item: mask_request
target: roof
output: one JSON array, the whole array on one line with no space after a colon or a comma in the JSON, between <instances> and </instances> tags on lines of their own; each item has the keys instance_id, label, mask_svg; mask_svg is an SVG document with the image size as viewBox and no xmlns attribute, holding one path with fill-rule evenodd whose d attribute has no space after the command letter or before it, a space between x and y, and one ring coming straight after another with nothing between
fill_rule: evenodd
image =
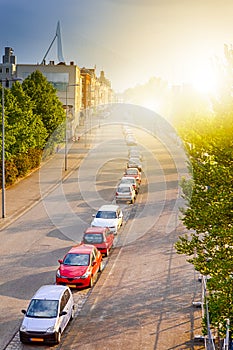
<instances>
[{"instance_id":1,"label":"roof","mask_svg":"<svg viewBox=\"0 0 233 350\"><path fill-rule=\"evenodd\" d=\"M133 188L131 183L119 183L119 186L118 184L117 188L122 187L128 187Z\"/></svg>"},{"instance_id":2,"label":"roof","mask_svg":"<svg viewBox=\"0 0 233 350\"><path fill-rule=\"evenodd\" d=\"M109 229L105 227L90 227L83 233L87 234L85 233L95 233L99 234L97 233L102 233L106 231L107 230Z\"/></svg>"},{"instance_id":3,"label":"roof","mask_svg":"<svg viewBox=\"0 0 233 350\"><path fill-rule=\"evenodd\" d=\"M41 287L40 287L34 295L32 299L38 299L59 300L61 295L67 288L66 286L58 285L45 285Z\"/></svg>"},{"instance_id":4,"label":"roof","mask_svg":"<svg viewBox=\"0 0 233 350\"><path fill-rule=\"evenodd\" d=\"M117 205L110 204L108 205L103 205L97 210L100 211L115 211L119 209L119 206Z\"/></svg>"},{"instance_id":5,"label":"roof","mask_svg":"<svg viewBox=\"0 0 233 350\"><path fill-rule=\"evenodd\" d=\"M73 254L74 253L78 254L76 253L85 254L89 254L92 250L94 248L93 245L84 244L80 244L75 246L74 246L67 252Z\"/></svg>"}]
</instances>

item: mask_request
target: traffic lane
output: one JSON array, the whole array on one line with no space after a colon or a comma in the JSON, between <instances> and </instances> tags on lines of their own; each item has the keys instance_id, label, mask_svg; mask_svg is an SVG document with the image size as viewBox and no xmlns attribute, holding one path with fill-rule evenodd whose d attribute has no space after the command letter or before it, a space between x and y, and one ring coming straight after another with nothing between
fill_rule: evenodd
<instances>
[{"instance_id":1,"label":"traffic lane","mask_svg":"<svg viewBox=\"0 0 233 350\"><path fill-rule=\"evenodd\" d=\"M48 193L46 197L28 212L21 217L0 233L2 238L1 253L2 258L0 275L1 281L0 292L1 296L0 311L3 316L0 321L0 348L5 346L15 334L18 329L22 319L21 309L25 309L34 293L42 284L47 284L54 283L56 270L58 266L57 260L62 257L74 242L79 242L82 238L84 229L89 226L92 218L90 208L87 202L83 200L82 192L80 190L80 178L75 170L62 183L58 183L55 189ZM100 170L101 175L96 174L102 182L102 190L108 181L112 181L112 184L118 181L118 174L123 164L115 163L117 169L113 171L113 164L106 161ZM43 186L48 181L43 168L40 175L41 183L41 192L42 196L46 195L46 191ZM114 189L107 184L107 190L102 193L106 199L113 198ZM118 144L111 143L112 148L118 146ZM9 276L9 264L11 269L11 273ZM61 172L58 166L57 171Z\"/></svg>"},{"instance_id":2,"label":"traffic lane","mask_svg":"<svg viewBox=\"0 0 233 350\"><path fill-rule=\"evenodd\" d=\"M152 231L138 241L130 245L115 249L106 268L74 323L72 325L68 336L60 348L74 349L74 343L80 349L167 349L172 348L189 349L192 335L191 329L193 314L191 303L193 292L193 286L192 273L182 257L176 255L173 246L174 235L167 237L160 233Z\"/></svg>"},{"instance_id":3,"label":"traffic lane","mask_svg":"<svg viewBox=\"0 0 233 350\"><path fill-rule=\"evenodd\" d=\"M150 175L153 179L154 187L148 199L148 191L143 192L143 186L134 207L135 218L131 216L131 220L127 221L123 231L119 237L119 241L107 267L73 325L69 334L64 340L61 346L67 349L74 349L76 345L81 349L116 349L120 348L129 349L167 349L171 348L190 349L193 336L195 315L191 305L195 292L192 266L186 263L184 257L177 255L173 247L178 237L184 230L177 218L179 212L174 205L177 198L177 192L178 177L172 159L168 159L164 165L163 183L164 187L155 187L159 180L153 175L158 173L155 168L148 170L149 185L145 184L144 191L151 184ZM151 227L144 227L148 222L148 214L156 216L156 221L149 220ZM142 207L147 207L142 222L141 211ZM168 229L167 222L176 220ZM138 236L137 229L142 225L144 226Z\"/></svg>"}]
</instances>

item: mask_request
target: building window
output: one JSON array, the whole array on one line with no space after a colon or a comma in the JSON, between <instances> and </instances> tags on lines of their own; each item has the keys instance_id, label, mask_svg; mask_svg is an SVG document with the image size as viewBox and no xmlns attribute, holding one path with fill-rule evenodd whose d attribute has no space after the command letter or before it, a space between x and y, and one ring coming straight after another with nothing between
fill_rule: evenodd
<instances>
[{"instance_id":1,"label":"building window","mask_svg":"<svg viewBox=\"0 0 233 350\"><path fill-rule=\"evenodd\" d=\"M9 73L9 68L6 68L6 73Z\"/></svg>"}]
</instances>

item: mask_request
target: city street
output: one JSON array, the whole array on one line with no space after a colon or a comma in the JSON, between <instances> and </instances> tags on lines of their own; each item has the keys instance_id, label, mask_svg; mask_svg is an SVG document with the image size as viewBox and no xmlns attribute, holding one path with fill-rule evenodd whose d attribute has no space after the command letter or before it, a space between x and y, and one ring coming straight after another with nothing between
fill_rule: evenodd
<instances>
[{"instance_id":1,"label":"city street","mask_svg":"<svg viewBox=\"0 0 233 350\"><path fill-rule=\"evenodd\" d=\"M122 130L122 120L130 123L143 156L143 179L138 197L133 205L121 204L125 218L123 226L116 239L115 247L96 284L92 289L81 292L73 291L76 304L76 317L67 328L60 344L52 349L143 349L200 349L204 347L195 345L193 339L195 334L200 334L200 312L192 307L192 302L199 296L200 288L192 266L188 264L183 256L177 255L174 247L177 237L185 231L179 219L179 207L184 206L178 184L181 177L188 173L180 146L167 130L163 125L150 125L150 116L144 122L144 129L140 127L137 111L114 109L112 116L91 131L88 137L92 139L92 146L89 152L84 152L84 139L82 146L74 145L69 152L69 163L72 170L64 181L58 182L55 188L49 191L49 184L54 183L57 175L61 176L61 169L54 170L49 180L44 166L40 172L40 192L42 200L38 200L36 204L1 231L0 308L1 315L0 346L2 350L16 333L14 348L11 344L5 349L35 349L34 345L23 345L18 342L17 333L22 317L20 310L26 307L33 294L41 285L54 283L57 262L74 243L81 240L84 229L90 225L92 216L101 204L114 202L115 185L123 175L127 160L128 150ZM151 131L154 127L158 135L156 139ZM35 346L40 349L49 347ZM117 120L116 115L122 115Z\"/></svg>"}]
</instances>

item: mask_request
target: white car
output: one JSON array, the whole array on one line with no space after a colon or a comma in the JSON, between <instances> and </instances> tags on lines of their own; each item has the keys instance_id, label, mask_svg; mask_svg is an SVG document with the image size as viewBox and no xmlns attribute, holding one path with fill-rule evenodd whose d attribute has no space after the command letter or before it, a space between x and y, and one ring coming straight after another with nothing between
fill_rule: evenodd
<instances>
[{"instance_id":1,"label":"white car","mask_svg":"<svg viewBox=\"0 0 233 350\"><path fill-rule=\"evenodd\" d=\"M23 343L34 343L32 342L41 343L58 344L61 339L61 335L68 323L74 316L74 303L72 294L69 287L61 285L44 285L36 292L31 300L27 310L22 310L24 318L20 328L20 341Z\"/></svg>"},{"instance_id":2,"label":"white car","mask_svg":"<svg viewBox=\"0 0 233 350\"><path fill-rule=\"evenodd\" d=\"M100 207L98 211L94 216L94 218L90 225L93 227L107 227L115 234L117 234L118 230L122 225L123 221L123 215L122 211L118 205L115 205L112 204L108 205L104 205Z\"/></svg>"},{"instance_id":3,"label":"white car","mask_svg":"<svg viewBox=\"0 0 233 350\"><path fill-rule=\"evenodd\" d=\"M115 196L116 202L121 201L130 201L130 203L134 203L134 202L136 198L136 194L135 190L132 185L133 184L119 184L116 190L116 194Z\"/></svg>"}]
</instances>

